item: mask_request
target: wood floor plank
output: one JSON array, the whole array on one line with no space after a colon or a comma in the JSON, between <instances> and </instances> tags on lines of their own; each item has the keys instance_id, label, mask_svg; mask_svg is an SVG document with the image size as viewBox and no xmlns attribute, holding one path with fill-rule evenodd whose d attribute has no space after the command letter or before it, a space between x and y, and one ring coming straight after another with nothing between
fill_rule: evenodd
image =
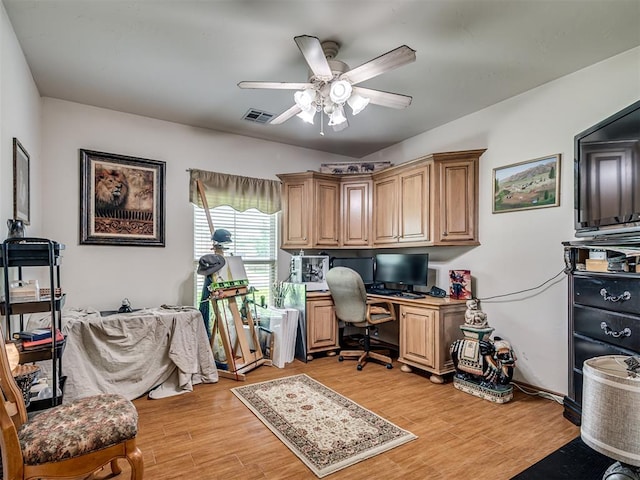
<instances>
[{"instance_id":1,"label":"wood floor plank","mask_svg":"<svg viewBox=\"0 0 640 480\"><path fill-rule=\"evenodd\" d=\"M553 401L515 391L512 402L497 405L459 391L450 383L432 384L424 373L402 373L397 362L391 371L375 363L368 363L362 371L357 371L353 362L338 362L336 357L322 357L306 363L296 360L282 369L270 366L262 366L249 372L245 383L223 378L216 384L196 385L193 392L178 396L154 400L139 398L134 401L139 413L138 443L143 453L146 479L151 480L310 480L318 478L238 400L230 389L237 386L303 373L401 427L418 435L418 439L332 474L331 480L368 480L375 478L406 480L452 480L462 478L507 480L580 434L579 429L562 416L562 406ZM123 473L113 478L120 480L128 479L129 466L122 461ZM108 478L109 467L95 475L96 480Z\"/></svg>"}]
</instances>

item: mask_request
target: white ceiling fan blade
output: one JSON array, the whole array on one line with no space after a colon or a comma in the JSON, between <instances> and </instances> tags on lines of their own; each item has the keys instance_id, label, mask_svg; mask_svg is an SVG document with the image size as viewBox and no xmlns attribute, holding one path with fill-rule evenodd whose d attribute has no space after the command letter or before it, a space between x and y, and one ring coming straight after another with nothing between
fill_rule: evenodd
<instances>
[{"instance_id":1,"label":"white ceiling fan blade","mask_svg":"<svg viewBox=\"0 0 640 480\"><path fill-rule=\"evenodd\" d=\"M273 89L296 90L303 90L306 88L311 88L313 85L310 83L301 83L279 82L246 81L242 81L237 84L239 88L246 89Z\"/></svg>"},{"instance_id":2,"label":"white ceiling fan blade","mask_svg":"<svg viewBox=\"0 0 640 480\"><path fill-rule=\"evenodd\" d=\"M278 116L272 119L268 124L276 125L281 124L302 111L301 108L295 105L290 108Z\"/></svg>"},{"instance_id":3,"label":"white ceiling fan blade","mask_svg":"<svg viewBox=\"0 0 640 480\"><path fill-rule=\"evenodd\" d=\"M377 76L381 74L415 61L416 57L415 50L405 45L403 45L372 60L350 70L340 76L340 80L346 80L355 85L359 83Z\"/></svg>"},{"instance_id":4,"label":"white ceiling fan blade","mask_svg":"<svg viewBox=\"0 0 640 480\"><path fill-rule=\"evenodd\" d=\"M294 39L305 59L311 70L318 79L327 81L332 79L333 75L318 37L303 35L294 37Z\"/></svg>"},{"instance_id":5,"label":"white ceiling fan blade","mask_svg":"<svg viewBox=\"0 0 640 480\"><path fill-rule=\"evenodd\" d=\"M358 94L369 99L370 103L386 107L400 109L408 107L412 101L412 97L410 96L360 87L353 87L353 91Z\"/></svg>"}]
</instances>

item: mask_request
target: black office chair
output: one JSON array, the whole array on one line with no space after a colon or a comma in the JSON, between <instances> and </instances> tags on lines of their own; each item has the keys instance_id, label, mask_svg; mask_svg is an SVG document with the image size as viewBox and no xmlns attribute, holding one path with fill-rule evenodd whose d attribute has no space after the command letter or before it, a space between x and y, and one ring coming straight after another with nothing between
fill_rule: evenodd
<instances>
[{"instance_id":1,"label":"black office chair","mask_svg":"<svg viewBox=\"0 0 640 480\"><path fill-rule=\"evenodd\" d=\"M334 267L328 271L326 280L335 305L337 319L365 330L363 341L364 350L354 350L340 351L338 360L342 361L345 357L358 359L357 369L361 370L369 358L385 363L388 369L392 369L392 359L388 356L371 350L371 341L369 328L374 325L396 320L394 308L390 301L380 300L368 300L362 279L358 273L348 267Z\"/></svg>"}]
</instances>

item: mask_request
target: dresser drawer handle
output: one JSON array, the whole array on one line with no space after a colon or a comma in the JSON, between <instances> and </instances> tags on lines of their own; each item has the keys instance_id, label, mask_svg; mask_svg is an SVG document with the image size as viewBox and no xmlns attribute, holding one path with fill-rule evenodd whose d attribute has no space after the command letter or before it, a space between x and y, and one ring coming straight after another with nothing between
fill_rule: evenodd
<instances>
[{"instance_id":1,"label":"dresser drawer handle","mask_svg":"<svg viewBox=\"0 0 640 480\"><path fill-rule=\"evenodd\" d=\"M606 301L616 302L630 300L631 296L630 292L628 291L623 292L622 294L618 296L611 295L607 292L608 291L604 288L600 290L600 294L604 299Z\"/></svg>"},{"instance_id":2,"label":"dresser drawer handle","mask_svg":"<svg viewBox=\"0 0 640 480\"><path fill-rule=\"evenodd\" d=\"M610 328L607 324L606 322L601 322L600 326L603 331L604 331L606 335L609 335L615 338L623 337L627 337L631 336L631 329L627 327L620 331L615 331Z\"/></svg>"}]
</instances>

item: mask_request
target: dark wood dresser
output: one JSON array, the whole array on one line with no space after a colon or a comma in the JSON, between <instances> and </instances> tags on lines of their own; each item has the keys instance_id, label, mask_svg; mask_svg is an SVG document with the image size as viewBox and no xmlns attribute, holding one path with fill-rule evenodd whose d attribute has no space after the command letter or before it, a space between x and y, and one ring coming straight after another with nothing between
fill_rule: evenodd
<instances>
[{"instance_id":1,"label":"dark wood dresser","mask_svg":"<svg viewBox=\"0 0 640 480\"><path fill-rule=\"evenodd\" d=\"M628 256L628 271L613 272L589 271L584 270L591 249L603 250L609 256L640 249L640 238L622 240L618 239L572 241L563 243L568 276L569 321L568 370L568 393L564 400L564 416L577 425L580 425L581 414L583 377L582 367L585 360L592 357L606 355L638 355L640 351L640 264L636 271L634 255Z\"/></svg>"}]
</instances>

